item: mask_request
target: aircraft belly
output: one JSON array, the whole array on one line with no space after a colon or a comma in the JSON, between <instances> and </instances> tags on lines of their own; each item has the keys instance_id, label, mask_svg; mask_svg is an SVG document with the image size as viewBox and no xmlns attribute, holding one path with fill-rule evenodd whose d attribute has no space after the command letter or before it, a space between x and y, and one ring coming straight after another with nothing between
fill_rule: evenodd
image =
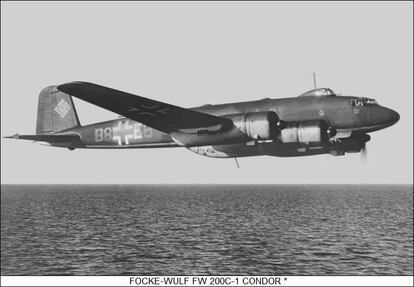
<instances>
[{"instance_id":1,"label":"aircraft belly","mask_svg":"<svg viewBox=\"0 0 414 287\"><path fill-rule=\"evenodd\" d=\"M213 146L216 151L224 153L230 155L232 155L228 157L244 157L261 155L276 156L280 157L312 155L317 154L326 153L327 151L325 147L321 145L315 146L301 146L297 144L285 144L277 142L271 143L257 143L254 145L249 146L247 145L233 145L231 148L229 145L225 146Z\"/></svg>"},{"instance_id":2,"label":"aircraft belly","mask_svg":"<svg viewBox=\"0 0 414 287\"><path fill-rule=\"evenodd\" d=\"M263 155L283 157L294 156L301 156L319 154L326 153L329 151L323 145L315 146L309 146L305 147L297 144L285 144L277 142L272 143L258 143L250 145L242 144L217 145L211 146L192 147L188 149L200 155L217 158L224 158L245 157Z\"/></svg>"},{"instance_id":3,"label":"aircraft belly","mask_svg":"<svg viewBox=\"0 0 414 287\"><path fill-rule=\"evenodd\" d=\"M209 147L209 153L199 154L212 157L242 157L264 155L282 157L291 157L315 155L328 153L335 156L342 155L349 153L360 152L367 141L369 141L369 136L365 135L356 135L345 138L340 141L315 144L285 143L277 142L258 142L249 144L218 145Z\"/></svg>"}]
</instances>

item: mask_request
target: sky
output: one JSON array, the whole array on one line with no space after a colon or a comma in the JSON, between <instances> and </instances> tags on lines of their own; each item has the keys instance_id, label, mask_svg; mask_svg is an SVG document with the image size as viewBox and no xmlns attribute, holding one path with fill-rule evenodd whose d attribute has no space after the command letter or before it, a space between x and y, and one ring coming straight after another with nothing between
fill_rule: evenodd
<instances>
[{"instance_id":1,"label":"sky","mask_svg":"<svg viewBox=\"0 0 414 287\"><path fill-rule=\"evenodd\" d=\"M38 183L76 184L87 183L102 184L113 183L138 184L142 183L263 184L409 183L413 183L413 2L315 2L253 2L122 2L65 2L61 3L1 2L1 183ZM368 144L368 161L364 164L357 153L340 157L324 155L294 158L283 158L262 156L239 158L240 169L233 159L212 159L195 154L183 148L110 150L69 150L38 145L28 141L18 141L2 138L15 133L35 134L38 92L44 87L72 81L87 81L184 107L272 98L294 97L314 87L311 72L316 72L318 87L331 87L336 93L374 98L382 105L398 111L402 117L396 125L371 134L371 140ZM75 104L82 124L114 119L117 115L76 99Z\"/></svg>"}]
</instances>

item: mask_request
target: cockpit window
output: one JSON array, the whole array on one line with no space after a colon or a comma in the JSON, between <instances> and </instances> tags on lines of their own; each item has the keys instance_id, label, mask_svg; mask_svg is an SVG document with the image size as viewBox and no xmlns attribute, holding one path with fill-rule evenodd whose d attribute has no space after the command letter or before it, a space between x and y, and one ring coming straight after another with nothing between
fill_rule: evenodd
<instances>
[{"instance_id":1,"label":"cockpit window","mask_svg":"<svg viewBox=\"0 0 414 287\"><path fill-rule=\"evenodd\" d=\"M363 98L355 98L351 100L351 106L359 106L372 105L376 105L378 104L376 100L375 99Z\"/></svg>"},{"instance_id":2,"label":"cockpit window","mask_svg":"<svg viewBox=\"0 0 414 287\"><path fill-rule=\"evenodd\" d=\"M303 96L336 96L336 95L331 89L327 88L321 88L317 89L314 89L306 92L300 95L300 97Z\"/></svg>"},{"instance_id":3,"label":"cockpit window","mask_svg":"<svg viewBox=\"0 0 414 287\"><path fill-rule=\"evenodd\" d=\"M368 98L364 99L366 104L373 104L377 105L378 103L375 99L371 99Z\"/></svg>"}]
</instances>

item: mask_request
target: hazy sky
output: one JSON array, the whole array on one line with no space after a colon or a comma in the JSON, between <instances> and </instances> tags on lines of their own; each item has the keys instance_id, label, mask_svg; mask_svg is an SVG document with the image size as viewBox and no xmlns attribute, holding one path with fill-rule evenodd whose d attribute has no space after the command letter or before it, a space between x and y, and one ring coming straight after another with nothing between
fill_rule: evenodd
<instances>
[{"instance_id":1,"label":"hazy sky","mask_svg":"<svg viewBox=\"0 0 414 287\"><path fill-rule=\"evenodd\" d=\"M212 159L195 154L183 148L111 150L69 150L38 145L27 141L1 140L1 183L413 183L413 2L319 3L244 2L152 3L80 3L20 3L1 2L1 136L35 133L38 92L45 86L78 80L87 81L186 107L227 102L296 96L314 86L310 72L317 72L318 86L330 87L337 93L375 98L382 104L399 112L402 119L394 126L371 134L371 140L368 144L368 164L361 163L359 154L349 154L343 157L333 157L326 155L296 158L260 157L240 158L238 170L233 159ZM75 103L82 124L111 119L118 116L76 99Z\"/></svg>"}]
</instances>

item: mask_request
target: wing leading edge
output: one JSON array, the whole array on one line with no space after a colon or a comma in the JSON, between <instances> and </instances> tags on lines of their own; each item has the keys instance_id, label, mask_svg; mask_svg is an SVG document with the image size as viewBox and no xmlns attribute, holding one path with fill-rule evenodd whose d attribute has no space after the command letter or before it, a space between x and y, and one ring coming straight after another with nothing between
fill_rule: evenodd
<instances>
[{"instance_id":1,"label":"wing leading edge","mask_svg":"<svg viewBox=\"0 0 414 287\"><path fill-rule=\"evenodd\" d=\"M132 120L137 121L160 131L167 133L178 131L192 131L205 128L219 129L232 124L231 120L191 110L165 103L135 95L87 82L70 82L56 87L60 91L88 102L124 116Z\"/></svg>"}]
</instances>

